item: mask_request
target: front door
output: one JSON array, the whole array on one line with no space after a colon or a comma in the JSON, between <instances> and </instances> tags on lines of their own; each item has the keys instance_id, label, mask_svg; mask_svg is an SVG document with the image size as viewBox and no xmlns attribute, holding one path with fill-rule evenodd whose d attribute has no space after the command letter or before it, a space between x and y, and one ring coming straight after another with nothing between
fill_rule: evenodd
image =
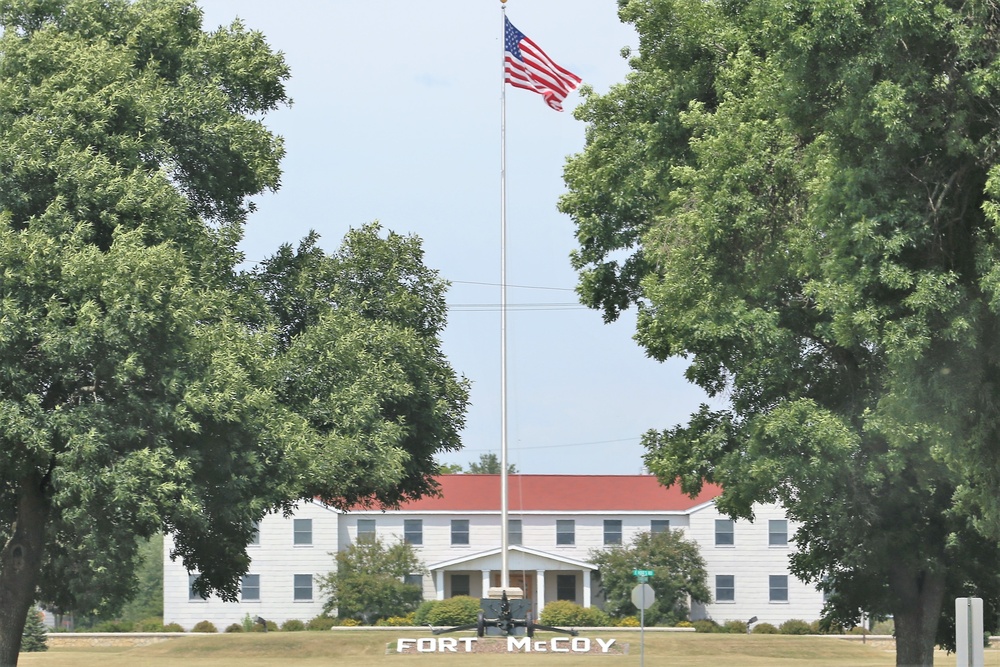
<instances>
[{"instance_id":1,"label":"front door","mask_svg":"<svg viewBox=\"0 0 1000 667\"><path fill-rule=\"evenodd\" d=\"M534 581L535 577L533 573L517 572L509 572L509 582L511 587L519 588L523 591L524 599L530 601L532 611L535 612L536 602L534 592ZM492 575L492 587L500 587L500 573L495 571Z\"/></svg>"}]
</instances>

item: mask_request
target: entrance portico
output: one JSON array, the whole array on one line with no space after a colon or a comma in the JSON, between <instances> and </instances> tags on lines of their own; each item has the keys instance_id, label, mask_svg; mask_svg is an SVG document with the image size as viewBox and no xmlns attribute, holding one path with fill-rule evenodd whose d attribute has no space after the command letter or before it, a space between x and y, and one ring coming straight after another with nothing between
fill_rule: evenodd
<instances>
[{"instance_id":1,"label":"entrance portico","mask_svg":"<svg viewBox=\"0 0 1000 667\"><path fill-rule=\"evenodd\" d=\"M531 600L533 613L540 616L546 602L562 599L571 600L584 607L590 607L592 602L592 573L598 568L589 563L521 546L510 546L508 554L510 573L510 586L523 589L525 598ZM483 597L490 587L500 586L501 554L500 547L429 565L429 570L435 583L436 598L440 600L457 595L469 595L473 597Z\"/></svg>"}]
</instances>

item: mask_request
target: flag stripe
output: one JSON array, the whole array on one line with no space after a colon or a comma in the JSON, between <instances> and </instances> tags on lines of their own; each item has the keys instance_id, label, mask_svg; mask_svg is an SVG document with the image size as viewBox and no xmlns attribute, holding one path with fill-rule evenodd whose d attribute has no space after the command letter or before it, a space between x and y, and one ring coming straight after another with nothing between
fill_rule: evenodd
<instances>
[{"instance_id":1,"label":"flag stripe","mask_svg":"<svg viewBox=\"0 0 1000 667\"><path fill-rule=\"evenodd\" d=\"M541 94L551 108L562 111L561 103L569 93L580 85L581 78L554 62L538 45L521 33L505 17L505 81L513 87L525 89Z\"/></svg>"}]
</instances>

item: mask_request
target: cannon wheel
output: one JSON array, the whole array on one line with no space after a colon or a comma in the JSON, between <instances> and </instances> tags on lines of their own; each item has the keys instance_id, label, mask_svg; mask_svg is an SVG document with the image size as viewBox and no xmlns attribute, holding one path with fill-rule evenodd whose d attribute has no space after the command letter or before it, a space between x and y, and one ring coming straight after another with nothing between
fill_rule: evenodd
<instances>
[{"instance_id":1,"label":"cannon wheel","mask_svg":"<svg viewBox=\"0 0 1000 667\"><path fill-rule=\"evenodd\" d=\"M485 636L485 621L484 612L481 610L478 614L476 627L477 631L477 636L481 638Z\"/></svg>"},{"instance_id":2,"label":"cannon wheel","mask_svg":"<svg viewBox=\"0 0 1000 667\"><path fill-rule=\"evenodd\" d=\"M535 626L533 620L533 615L531 611L527 611L526 614L525 619L526 635L530 638L534 638Z\"/></svg>"}]
</instances>

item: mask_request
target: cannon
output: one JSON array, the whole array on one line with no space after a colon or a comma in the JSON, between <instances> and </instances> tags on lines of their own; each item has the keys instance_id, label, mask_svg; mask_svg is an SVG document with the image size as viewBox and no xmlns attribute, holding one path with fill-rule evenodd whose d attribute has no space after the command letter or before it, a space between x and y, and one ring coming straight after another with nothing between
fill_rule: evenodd
<instances>
[{"instance_id":1,"label":"cannon","mask_svg":"<svg viewBox=\"0 0 1000 667\"><path fill-rule=\"evenodd\" d=\"M491 636L517 636L526 635L532 638L537 630L563 633L576 636L580 633L574 629L564 629L535 623L530 608L530 602L522 599L509 600L507 591L503 590L500 598L489 597L481 599L481 606L476 623L446 628L432 628L432 633L436 635L445 633L475 629L478 637Z\"/></svg>"}]
</instances>

